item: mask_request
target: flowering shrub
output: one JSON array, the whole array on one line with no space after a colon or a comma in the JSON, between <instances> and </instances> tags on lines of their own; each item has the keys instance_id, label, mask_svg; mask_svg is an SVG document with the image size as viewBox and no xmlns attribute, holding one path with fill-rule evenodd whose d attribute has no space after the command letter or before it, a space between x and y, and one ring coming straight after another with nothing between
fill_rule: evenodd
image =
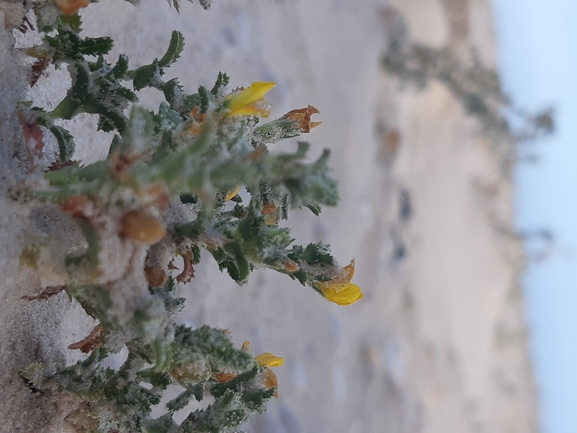
<instances>
[{"instance_id":1,"label":"flowering shrub","mask_svg":"<svg viewBox=\"0 0 577 433\"><path fill-rule=\"evenodd\" d=\"M174 317L185 301L175 296L176 284L191 282L203 249L239 284L244 284L254 268L269 268L309 287L328 300L344 306L363 298L360 288L352 282L354 262L341 268L325 244L294 245L289 229L280 225L292 210L306 208L318 216L322 206L337 204L336 181L330 177L327 149L315 162L307 161L308 143L300 141L294 153L270 153L267 146L308 132L321 123L310 120L319 111L313 106L294 110L273 121L261 123L269 114L269 106L264 97L275 83L257 82L246 88L228 90L228 77L221 72L211 90L201 86L195 94L186 94L177 79L163 80L164 72L177 60L184 48L183 36L175 30L166 53L149 64L131 70L128 57L123 54L113 63L108 55L114 43L110 37L83 38L78 10L89 5L83 0L37 0L32 7L44 42L28 51L34 59L31 77L32 87L49 64L67 68L72 82L65 97L51 112L27 102L19 110L32 168L31 177L12 190L13 198L56 207L77 225L85 239L82 246L63 253L62 266L68 278L65 285L47 288L34 299L38 301L63 291L76 300L99 324L86 338L69 347L89 354L86 359L54 374L47 367L51 360L22 367L21 375L32 387L77 395L79 404L66 419L80 432L225 432L234 430L253 413L264 412L267 400L277 395L278 382L271 368L283 365L283 359L267 352L255 357L249 342L236 349L225 331L205 326L195 329L175 323ZM98 116L98 129L114 134L107 158L88 165L74 159L75 140L62 121L86 112ZM154 112L136 105L139 91L148 87L161 91L165 99ZM181 386L181 393L166 404L166 414L153 420L149 415L169 385ZM194 399L200 401L210 397L213 403L191 413L180 425L173 420L173 414ZM102 366L102 360L126 347L129 356L118 370ZM29 245L21 261L34 268L39 252L39 245ZM52 138L58 144L54 155L45 143ZM176 266L175 257L182 258L182 270Z\"/></svg>"}]
</instances>

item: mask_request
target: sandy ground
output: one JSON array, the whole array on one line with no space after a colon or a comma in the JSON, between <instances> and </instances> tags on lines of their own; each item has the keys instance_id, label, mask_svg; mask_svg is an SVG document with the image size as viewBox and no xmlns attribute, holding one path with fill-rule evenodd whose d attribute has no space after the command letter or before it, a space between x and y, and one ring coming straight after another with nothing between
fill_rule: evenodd
<instances>
[{"instance_id":1,"label":"sandy ground","mask_svg":"<svg viewBox=\"0 0 577 433\"><path fill-rule=\"evenodd\" d=\"M524 256L512 230L513 183L501 174L498 162L473 119L466 118L459 104L445 88L435 82L422 92L400 91L396 80L386 75L379 65L386 39L381 11L385 1L305 0L217 0L209 13L194 5L183 5L180 15L163 3L144 0L138 9L120 1L104 0L87 10L85 29L91 34L111 33L116 39L115 54L125 51L136 64L146 64L163 53L173 27L185 33L186 49L180 61L170 70L189 90L212 83L219 69L230 74L234 86L265 80L279 83L269 96L274 116L311 103L321 111L322 126L307 137L317 149L332 148L334 173L340 182L341 204L316 218L311 213L293 214L291 225L300 244L320 240L330 243L342 265L355 257L357 265L356 281L365 291L365 299L347 308L333 305L289 279L266 272L256 272L247 286L238 287L206 256L197 270L197 278L181 292L189 299L182 320L197 325L205 323L231 330L238 344L250 339L257 353L266 350L285 357L285 366L279 369L280 395L266 414L254 419L244 430L256 433L483 433L527 433L537 431L536 394L528 352L528 343L519 278ZM485 63L494 64L494 39L488 0L397 0L389 2L406 16L414 40L437 46L449 45L458 51L477 47ZM98 134L89 135L77 155L88 162L105 156L108 149L98 143ZM75 122L75 134L81 134L93 122L87 118ZM55 95L62 86L54 79L40 90ZM154 108L160 98L151 91L143 102Z\"/></svg>"}]
</instances>

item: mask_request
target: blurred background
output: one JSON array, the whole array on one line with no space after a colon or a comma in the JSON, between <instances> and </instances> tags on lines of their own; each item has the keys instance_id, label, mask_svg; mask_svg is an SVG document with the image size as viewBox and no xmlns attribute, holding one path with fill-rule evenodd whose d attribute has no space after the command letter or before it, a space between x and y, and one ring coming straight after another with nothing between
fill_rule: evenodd
<instances>
[{"instance_id":1,"label":"blurred background","mask_svg":"<svg viewBox=\"0 0 577 433\"><path fill-rule=\"evenodd\" d=\"M474 433L577 432L577 411L572 411L577 382L573 367L577 358L573 336L576 303L573 247L577 237L572 218L577 210L568 191L577 175L572 168L575 127L574 76L577 55L571 50L577 6L568 0L367 0L354 2L343 0L216 0L208 13L195 4L183 4L179 14L168 6L145 0L136 8L125 2L104 0L83 12L87 34L111 34L116 40L113 56L125 51L137 67L163 54L173 27L184 33L186 46L182 57L170 71L191 92L200 85L211 86L220 70L231 76L233 87L257 81L276 81L278 86L268 95L273 118L311 103L322 112L312 120L324 122L307 137L318 155L324 147L331 149L334 174L340 183L341 205L316 217L307 211L292 213L290 224L298 243L326 241L342 265L356 258L355 282L362 287L366 298L349 307L339 307L283 276L258 271L247 285L239 288L206 257L197 270L197 277L181 292L189 299L182 321L228 328L239 345L250 339L257 354L266 350L285 357L285 366L277 370L280 396L244 430L256 433ZM92 134L78 153L86 162L104 157L109 149L98 146L99 134ZM73 135L81 135L94 120L87 117L74 120ZM146 89L143 101L151 109L162 99L155 91Z\"/></svg>"},{"instance_id":2,"label":"blurred background","mask_svg":"<svg viewBox=\"0 0 577 433\"><path fill-rule=\"evenodd\" d=\"M577 106L573 97L577 90L574 78L577 71L577 56L573 47L577 34L574 23L577 18L577 4L571 1L557 0L546 2L534 1L504 1L494 0L493 5L499 46L498 55L502 80L505 91L513 96L520 106L533 108L548 104L555 106L556 133L530 150L536 157L535 163L519 164L516 171L516 219L518 230L525 235L528 258L528 266L523 282L527 308L527 316L532 338L532 356L539 390L542 432L551 433L567 433L577 431L577 414L573 408L577 397L577 377L575 370L577 359L574 331L577 327L575 309L577 305L575 247L577 243L577 233L574 222L577 214L572 198L577 179L577 174L570 164L577 154L577 131L574 120L577 113Z\"/></svg>"}]
</instances>

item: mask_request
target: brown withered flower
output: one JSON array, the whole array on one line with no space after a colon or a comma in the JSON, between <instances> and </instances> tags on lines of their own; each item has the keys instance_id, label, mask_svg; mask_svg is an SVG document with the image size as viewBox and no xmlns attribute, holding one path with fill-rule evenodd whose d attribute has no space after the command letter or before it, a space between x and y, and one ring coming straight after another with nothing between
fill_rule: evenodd
<instances>
[{"instance_id":1,"label":"brown withered flower","mask_svg":"<svg viewBox=\"0 0 577 433\"><path fill-rule=\"evenodd\" d=\"M153 287L160 287L167 283L168 277L165 271L161 267L157 266L145 266L144 269L145 277L149 285Z\"/></svg>"},{"instance_id":2,"label":"brown withered flower","mask_svg":"<svg viewBox=\"0 0 577 433\"><path fill-rule=\"evenodd\" d=\"M219 372L221 373L217 373L213 374L213 378L222 383L227 382L237 377L239 375L235 373L231 373Z\"/></svg>"},{"instance_id":3,"label":"brown withered flower","mask_svg":"<svg viewBox=\"0 0 577 433\"><path fill-rule=\"evenodd\" d=\"M261 212L265 219L265 224L270 225L277 225L280 215L280 209L274 203L264 204Z\"/></svg>"},{"instance_id":4,"label":"brown withered flower","mask_svg":"<svg viewBox=\"0 0 577 433\"><path fill-rule=\"evenodd\" d=\"M56 0L57 5L64 15L74 15L81 8L88 6L90 0Z\"/></svg>"},{"instance_id":5,"label":"brown withered flower","mask_svg":"<svg viewBox=\"0 0 577 433\"><path fill-rule=\"evenodd\" d=\"M298 122L298 127L305 133L309 133L311 129L312 129L323 123L321 122L312 122L310 117L314 114L320 114L320 111L316 108L314 106L308 105L308 107L299 109L292 110L287 113L281 117L281 120L288 120Z\"/></svg>"},{"instance_id":6,"label":"brown withered flower","mask_svg":"<svg viewBox=\"0 0 577 433\"><path fill-rule=\"evenodd\" d=\"M200 112L199 107L194 107L189 113L188 115L190 123L186 129L186 132L192 135L200 135L204 127L207 116L206 114Z\"/></svg>"},{"instance_id":7,"label":"brown withered flower","mask_svg":"<svg viewBox=\"0 0 577 433\"><path fill-rule=\"evenodd\" d=\"M155 216L139 211L132 211L125 214L121 219L121 233L127 237L142 242L152 244L157 242L166 235L166 229L163 223Z\"/></svg>"}]
</instances>

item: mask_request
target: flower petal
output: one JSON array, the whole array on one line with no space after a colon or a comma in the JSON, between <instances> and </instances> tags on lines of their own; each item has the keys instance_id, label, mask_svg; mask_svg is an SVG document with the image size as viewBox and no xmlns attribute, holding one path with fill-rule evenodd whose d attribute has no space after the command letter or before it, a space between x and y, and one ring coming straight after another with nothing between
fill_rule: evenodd
<instances>
[{"instance_id":1,"label":"flower petal","mask_svg":"<svg viewBox=\"0 0 577 433\"><path fill-rule=\"evenodd\" d=\"M229 115L236 116L247 116L249 115L258 117L262 117L267 118L270 114L270 107L267 101L263 98L253 102L238 110L233 113L229 113Z\"/></svg>"},{"instance_id":2,"label":"flower petal","mask_svg":"<svg viewBox=\"0 0 577 433\"><path fill-rule=\"evenodd\" d=\"M276 367L284 365L284 358L280 357L268 352L265 352L255 357L255 359L261 367Z\"/></svg>"},{"instance_id":3,"label":"flower petal","mask_svg":"<svg viewBox=\"0 0 577 433\"><path fill-rule=\"evenodd\" d=\"M263 98L264 95L273 88L277 84L274 82L255 82L249 87L233 95L229 95L226 99L228 103L226 107L230 110L230 114L240 115L243 114L252 114L251 112L247 113L239 112L249 105Z\"/></svg>"},{"instance_id":4,"label":"flower petal","mask_svg":"<svg viewBox=\"0 0 577 433\"><path fill-rule=\"evenodd\" d=\"M228 201L235 197L239 192L241 188L241 186L239 185L232 190L227 191L226 195L225 196L225 201Z\"/></svg>"},{"instance_id":5,"label":"flower petal","mask_svg":"<svg viewBox=\"0 0 577 433\"><path fill-rule=\"evenodd\" d=\"M359 286L351 283L345 284L340 284L329 282L318 282L317 286L324 296L330 301L342 306L350 305L364 297Z\"/></svg>"}]
</instances>

